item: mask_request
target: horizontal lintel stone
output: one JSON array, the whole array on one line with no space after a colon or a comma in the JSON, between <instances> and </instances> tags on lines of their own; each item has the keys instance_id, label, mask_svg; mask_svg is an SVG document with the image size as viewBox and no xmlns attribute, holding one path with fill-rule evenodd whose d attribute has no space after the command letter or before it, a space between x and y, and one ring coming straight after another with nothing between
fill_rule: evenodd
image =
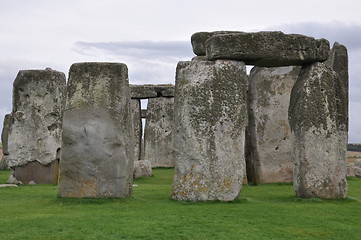
<instances>
[{"instance_id":1,"label":"horizontal lintel stone","mask_svg":"<svg viewBox=\"0 0 361 240\"><path fill-rule=\"evenodd\" d=\"M160 97L174 97L174 85L170 84L162 84L158 85L130 85L131 93L131 98L138 99L144 99Z\"/></svg>"}]
</instances>

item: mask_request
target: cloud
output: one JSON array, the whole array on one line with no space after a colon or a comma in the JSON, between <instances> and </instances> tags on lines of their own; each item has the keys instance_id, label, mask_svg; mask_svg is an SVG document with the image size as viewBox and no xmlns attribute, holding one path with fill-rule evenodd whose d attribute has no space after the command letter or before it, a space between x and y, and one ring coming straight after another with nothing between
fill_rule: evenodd
<instances>
[{"instance_id":1,"label":"cloud","mask_svg":"<svg viewBox=\"0 0 361 240\"><path fill-rule=\"evenodd\" d=\"M145 84L174 83L176 65L179 61L186 60L190 60L194 55L191 46L190 41L138 41L106 42L90 42L78 41L73 46L72 50L82 55L86 55L109 61L123 62L129 67L129 79L131 83L138 84Z\"/></svg>"}]
</instances>

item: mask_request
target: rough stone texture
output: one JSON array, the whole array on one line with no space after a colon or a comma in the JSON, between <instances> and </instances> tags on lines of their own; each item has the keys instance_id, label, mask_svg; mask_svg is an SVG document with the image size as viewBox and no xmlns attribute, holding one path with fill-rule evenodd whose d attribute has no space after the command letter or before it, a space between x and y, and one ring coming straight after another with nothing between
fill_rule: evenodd
<instances>
[{"instance_id":1,"label":"rough stone texture","mask_svg":"<svg viewBox=\"0 0 361 240\"><path fill-rule=\"evenodd\" d=\"M348 114L349 84L348 63L348 55L347 48L343 45L342 45L337 42L335 42L331 50L330 49L330 54L329 58L325 63L335 71L339 76L340 80L343 84L343 91L345 92L346 100L345 98L346 109L345 107L346 114L342 115L347 119L345 119L347 126L347 132L348 130Z\"/></svg>"},{"instance_id":2,"label":"rough stone texture","mask_svg":"<svg viewBox=\"0 0 361 240\"><path fill-rule=\"evenodd\" d=\"M10 114L6 114L4 118L3 125L2 133L1 135L1 139L3 147L3 153L4 155L8 155L9 154L8 145L9 130L10 130L12 119L12 115Z\"/></svg>"},{"instance_id":3,"label":"rough stone texture","mask_svg":"<svg viewBox=\"0 0 361 240\"><path fill-rule=\"evenodd\" d=\"M211 61L201 61L179 62L177 67L176 79L175 116L174 141L175 173L173 185L173 198L178 200L201 201L213 200L232 201L240 195L245 168L244 147L245 138L244 134L247 123L247 94L248 82L245 65L241 62L225 60Z\"/></svg>"},{"instance_id":4,"label":"rough stone texture","mask_svg":"<svg viewBox=\"0 0 361 240\"><path fill-rule=\"evenodd\" d=\"M25 184L31 181L35 181L38 183L56 183L58 171L51 166L59 161L59 154L61 146L61 132L62 118L65 101L65 91L66 87L65 74L50 69L44 70L23 70L18 73L13 85L13 107L11 116L7 116L4 124L7 125L9 120L11 122L9 128L4 130L5 159L14 171L14 177L21 179ZM33 167L26 167L32 165L38 167L38 170ZM43 176L39 173L46 174L48 176ZM40 170L44 168L48 170Z\"/></svg>"},{"instance_id":5,"label":"rough stone texture","mask_svg":"<svg viewBox=\"0 0 361 240\"><path fill-rule=\"evenodd\" d=\"M141 146L142 130L141 109L140 100L138 99L131 99L130 101L132 116L133 121L134 137L134 160L139 160L141 155Z\"/></svg>"},{"instance_id":6,"label":"rough stone texture","mask_svg":"<svg viewBox=\"0 0 361 240\"><path fill-rule=\"evenodd\" d=\"M191 37L191 41L193 52L198 56L205 56L206 54L206 41L211 37L216 35L227 34L239 33L243 33L244 32L234 31L216 31L214 32L200 32L194 33ZM195 57L195 58L191 60L206 60L201 57L199 58Z\"/></svg>"},{"instance_id":7,"label":"rough stone texture","mask_svg":"<svg viewBox=\"0 0 361 240\"><path fill-rule=\"evenodd\" d=\"M240 33L215 35L209 38L206 42L206 55L209 60L226 59L244 61L246 64L264 67L273 67L295 65L303 65L314 62L324 61L328 59L329 51L329 42L324 39L317 40L311 37L295 34L285 34L281 32L258 32L256 33Z\"/></svg>"},{"instance_id":8,"label":"rough stone texture","mask_svg":"<svg viewBox=\"0 0 361 240\"><path fill-rule=\"evenodd\" d=\"M130 196L133 176L134 143L130 105L130 95L127 65L119 63L77 63L72 65L69 72L67 105L64 113L63 126L62 152L61 156L58 189L60 197L75 198L100 198L113 197L122 198Z\"/></svg>"},{"instance_id":9,"label":"rough stone texture","mask_svg":"<svg viewBox=\"0 0 361 240\"><path fill-rule=\"evenodd\" d=\"M361 177L361 167L357 166L355 165L357 164L348 164L347 167L347 177Z\"/></svg>"},{"instance_id":10,"label":"rough stone texture","mask_svg":"<svg viewBox=\"0 0 361 240\"><path fill-rule=\"evenodd\" d=\"M346 170L347 126L345 115L346 97L343 88L344 84L340 80L337 74L324 64L320 63L315 63L302 68L298 79L292 90L289 109L289 120L292 133L295 163L293 184L298 197L309 198L313 197L324 198L345 198L347 193Z\"/></svg>"},{"instance_id":11,"label":"rough stone texture","mask_svg":"<svg viewBox=\"0 0 361 240\"><path fill-rule=\"evenodd\" d=\"M174 109L174 98L157 97L159 98L152 98L148 100L146 121L145 123L144 144L145 150L144 148L145 154L144 159L149 160L153 167L174 167L174 160L172 152L173 150L173 137L172 133L174 117L173 115Z\"/></svg>"},{"instance_id":12,"label":"rough stone texture","mask_svg":"<svg viewBox=\"0 0 361 240\"><path fill-rule=\"evenodd\" d=\"M138 161L134 161L134 167L133 178L136 179L143 177L147 177L152 176L152 169L151 162L147 160L140 160Z\"/></svg>"},{"instance_id":13,"label":"rough stone texture","mask_svg":"<svg viewBox=\"0 0 361 240\"><path fill-rule=\"evenodd\" d=\"M300 71L300 67L289 66L289 67L266 68L262 67L254 67L250 73L248 97L249 105L249 124L247 128L247 141L248 146L246 149L247 177L250 184L256 185L262 183L287 182L292 182L292 176L294 164L292 153L292 143L290 137L290 127L288 121L288 109L291 91Z\"/></svg>"},{"instance_id":14,"label":"rough stone texture","mask_svg":"<svg viewBox=\"0 0 361 240\"><path fill-rule=\"evenodd\" d=\"M356 159L354 163L355 166L361 168L361 159Z\"/></svg>"},{"instance_id":15,"label":"rough stone texture","mask_svg":"<svg viewBox=\"0 0 361 240\"><path fill-rule=\"evenodd\" d=\"M160 97L174 97L174 85L168 84L163 84L159 85L130 85L131 93L131 98L140 99L144 99Z\"/></svg>"}]
</instances>

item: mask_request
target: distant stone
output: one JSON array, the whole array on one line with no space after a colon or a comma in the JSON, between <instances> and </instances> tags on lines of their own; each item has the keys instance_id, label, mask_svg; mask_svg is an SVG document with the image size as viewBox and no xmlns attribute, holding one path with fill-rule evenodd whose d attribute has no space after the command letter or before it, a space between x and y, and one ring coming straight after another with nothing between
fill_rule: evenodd
<instances>
[{"instance_id":1,"label":"distant stone","mask_svg":"<svg viewBox=\"0 0 361 240\"><path fill-rule=\"evenodd\" d=\"M344 105L345 98L340 96L342 85L338 76L335 72L321 63L315 63L302 68L298 79L292 90L289 111L289 120L292 133L295 163L293 184L298 197L309 198L315 197L320 198L345 198L347 193L346 168L347 131L345 131L345 117L340 115L345 114L343 109L340 110L340 106Z\"/></svg>"},{"instance_id":2,"label":"distant stone","mask_svg":"<svg viewBox=\"0 0 361 240\"><path fill-rule=\"evenodd\" d=\"M214 32L200 32L194 33L191 37L191 42L193 50L194 53L198 56L205 56L206 54L206 41L211 37L217 35L226 34L241 33L243 32L235 31L216 31ZM191 60L208 60L201 57L199 58L195 57L195 58Z\"/></svg>"},{"instance_id":3,"label":"distant stone","mask_svg":"<svg viewBox=\"0 0 361 240\"><path fill-rule=\"evenodd\" d=\"M347 167L347 177L361 177L361 167L359 167L354 164L348 164Z\"/></svg>"},{"instance_id":4,"label":"distant stone","mask_svg":"<svg viewBox=\"0 0 361 240\"><path fill-rule=\"evenodd\" d=\"M144 147L145 155L144 159L149 160L153 167L174 167L173 148L173 136L172 134L174 118L174 98L157 97L159 98L152 98L148 100L147 111L144 134Z\"/></svg>"},{"instance_id":5,"label":"distant stone","mask_svg":"<svg viewBox=\"0 0 361 240\"><path fill-rule=\"evenodd\" d=\"M18 73L13 85L13 108L12 113L5 118L3 135L5 154L5 160L14 171L14 177L25 184L31 181L35 181L39 183L57 183L58 173L58 164L61 145L61 133L62 119L65 102L65 93L66 87L65 74L54 70L23 70Z\"/></svg>"},{"instance_id":6,"label":"distant stone","mask_svg":"<svg viewBox=\"0 0 361 240\"><path fill-rule=\"evenodd\" d=\"M329 42L324 39L316 39L302 35L294 34L285 34L281 32L258 32L256 33L239 33L215 35L209 38L206 42L206 55L209 60L224 59L243 61L247 64L265 67L274 67L294 65L304 65L315 62L322 62L328 59L329 53Z\"/></svg>"},{"instance_id":7,"label":"distant stone","mask_svg":"<svg viewBox=\"0 0 361 240\"><path fill-rule=\"evenodd\" d=\"M174 141L175 175L173 185L172 199L190 201L206 201L210 200L231 201L237 198L241 191L245 167L244 151L245 133L245 128L247 124L247 98L248 80L245 64L241 62L225 60L211 61L197 61L179 62L177 67L176 76L175 116Z\"/></svg>"},{"instance_id":8,"label":"distant stone","mask_svg":"<svg viewBox=\"0 0 361 240\"><path fill-rule=\"evenodd\" d=\"M30 185L36 185L36 182L35 181L31 181L27 184Z\"/></svg>"},{"instance_id":9,"label":"distant stone","mask_svg":"<svg viewBox=\"0 0 361 240\"><path fill-rule=\"evenodd\" d=\"M9 133L11 125L12 117L12 115L10 114L6 114L4 118L3 125L2 133L1 135L1 139L3 147L3 154L5 155L9 155L8 144Z\"/></svg>"},{"instance_id":10,"label":"distant stone","mask_svg":"<svg viewBox=\"0 0 361 240\"><path fill-rule=\"evenodd\" d=\"M130 101L130 105L132 114L134 134L134 160L139 160L141 155L141 144L142 132L141 107L140 100L138 99L131 99Z\"/></svg>"},{"instance_id":11,"label":"distant stone","mask_svg":"<svg viewBox=\"0 0 361 240\"><path fill-rule=\"evenodd\" d=\"M247 139L248 145L246 149L247 177L250 184L256 185L261 183L292 182L292 176L294 164L292 153L292 143L290 137L291 133L288 121L288 109L291 91L298 77L301 67L289 66L287 67L278 67L274 68L254 67L251 71L249 78L249 89L248 93L249 99L249 123L247 129Z\"/></svg>"},{"instance_id":12,"label":"distant stone","mask_svg":"<svg viewBox=\"0 0 361 240\"><path fill-rule=\"evenodd\" d=\"M7 181L8 184L16 184L14 185L19 184L23 184L23 183L14 177L14 172L13 170L9 177Z\"/></svg>"},{"instance_id":13,"label":"distant stone","mask_svg":"<svg viewBox=\"0 0 361 240\"><path fill-rule=\"evenodd\" d=\"M144 99L160 97L174 97L174 85L168 84L163 84L159 85L130 85L131 93L131 98L140 99Z\"/></svg>"},{"instance_id":14,"label":"distant stone","mask_svg":"<svg viewBox=\"0 0 361 240\"><path fill-rule=\"evenodd\" d=\"M14 187L18 187L18 185L14 184L0 184L0 188Z\"/></svg>"},{"instance_id":15,"label":"distant stone","mask_svg":"<svg viewBox=\"0 0 361 240\"><path fill-rule=\"evenodd\" d=\"M151 162L147 160L140 160L138 161L134 161L134 167L133 178L136 179L143 177L147 177L152 176L152 169Z\"/></svg>"},{"instance_id":16,"label":"distant stone","mask_svg":"<svg viewBox=\"0 0 361 240\"><path fill-rule=\"evenodd\" d=\"M133 176L134 143L130 103L130 92L128 80L128 70L126 64L116 63L76 63L71 66L67 88L68 94L66 110L64 114L63 125L62 153L61 157L58 189L60 197L73 198L106 198L110 197L123 198L130 196Z\"/></svg>"},{"instance_id":17,"label":"distant stone","mask_svg":"<svg viewBox=\"0 0 361 240\"><path fill-rule=\"evenodd\" d=\"M147 109L141 109L141 116L142 118L146 118L147 113Z\"/></svg>"},{"instance_id":18,"label":"distant stone","mask_svg":"<svg viewBox=\"0 0 361 240\"><path fill-rule=\"evenodd\" d=\"M355 166L361 168L361 159L356 159L354 163Z\"/></svg>"}]
</instances>

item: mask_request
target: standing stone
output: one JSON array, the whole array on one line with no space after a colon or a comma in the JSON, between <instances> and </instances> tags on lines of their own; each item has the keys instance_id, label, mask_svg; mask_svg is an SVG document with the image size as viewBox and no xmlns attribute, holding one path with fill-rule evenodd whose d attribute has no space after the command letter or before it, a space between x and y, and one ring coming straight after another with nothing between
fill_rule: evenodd
<instances>
[{"instance_id":1,"label":"standing stone","mask_svg":"<svg viewBox=\"0 0 361 240\"><path fill-rule=\"evenodd\" d=\"M261 67L254 67L250 73L248 97L249 105L249 124L247 128L247 136L248 146L246 149L247 175L249 183L256 185L262 183L288 182L292 182L292 176L294 164L292 154L292 145L290 137L290 127L288 121L288 109L291 91L300 71L300 67L287 67L267 68Z\"/></svg>"},{"instance_id":2,"label":"standing stone","mask_svg":"<svg viewBox=\"0 0 361 240\"><path fill-rule=\"evenodd\" d=\"M130 102L132 117L133 121L134 135L134 160L139 160L141 155L141 144L142 132L141 107L140 100L138 99L131 99Z\"/></svg>"},{"instance_id":3,"label":"standing stone","mask_svg":"<svg viewBox=\"0 0 361 240\"><path fill-rule=\"evenodd\" d=\"M244 150L245 134L245 128L247 124L247 96L248 81L245 64L241 62L225 60L218 60L213 62L203 61L179 62L177 67L176 80L175 115L174 141L175 173L173 188L173 198L178 200L201 201L213 200L232 201L238 197L242 187L243 175L245 168Z\"/></svg>"},{"instance_id":4,"label":"standing stone","mask_svg":"<svg viewBox=\"0 0 361 240\"><path fill-rule=\"evenodd\" d=\"M65 93L66 87L65 74L50 69L44 70L23 70L18 73L13 85L13 109L11 115L5 119L5 127L3 136L5 148L6 160L12 170L13 177L25 184L33 181L37 183L57 183L59 155L61 146L61 132L62 118L65 101Z\"/></svg>"},{"instance_id":5,"label":"standing stone","mask_svg":"<svg viewBox=\"0 0 361 240\"><path fill-rule=\"evenodd\" d=\"M296 34L285 34L281 32L259 32L255 33L244 33L222 34L215 35L209 38L206 42L206 53L208 60L225 59L243 61L247 64L265 67L274 67L294 65L303 65L318 61L324 61L328 59L329 51L329 42L324 39L316 39L302 35Z\"/></svg>"},{"instance_id":6,"label":"standing stone","mask_svg":"<svg viewBox=\"0 0 361 240\"><path fill-rule=\"evenodd\" d=\"M136 179L143 177L148 177L152 175L152 167L150 161L146 160L140 160L138 161L134 161L134 167L133 178Z\"/></svg>"},{"instance_id":7,"label":"standing stone","mask_svg":"<svg viewBox=\"0 0 361 240\"><path fill-rule=\"evenodd\" d=\"M4 118L3 125L3 127L1 135L2 149L2 153L0 159L0 170L3 169L9 169L9 167L6 156L7 155L9 154L8 149L8 141L9 131L11 124L11 114L6 114Z\"/></svg>"},{"instance_id":8,"label":"standing stone","mask_svg":"<svg viewBox=\"0 0 361 240\"><path fill-rule=\"evenodd\" d=\"M58 190L61 197L74 198L98 198L115 197L120 198L129 197L131 193L133 170L134 144L130 103L130 95L127 65L119 63L77 63L72 65L69 72L67 105L63 121L63 135L59 182Z\"/></svg>"},{"instance_id":9,"label":"standing stone","mask_svg":"<svg viewBox=\"0 0 361 240\"><path fill-rule=\"evenodd\" d=\"M346 98L343 84L336 73L321 63L315 63L302 68L298 79L292 90L289 111L289 120L292 133L295 163L293 184L298 197L309 198L313 197L324 198L345 198L347 193L346 170L346 158L347 136L345 116Z\"/></svg>"},{"instance_id":10,"label":"standing stone","mask_svg":"<svg viewBox=\"0 0 361 240\"><path fill-rule=\"evenodd\" d=\"M174 98L158 97L160 98L151 98L148 100L146 120L144 134L145 159L150 161L153 168L156 167L174 167L174 160L172 152L173 150L173 137L172 133L174 117L173 114L174 102Z\"/></svg>"}]
</instances>

